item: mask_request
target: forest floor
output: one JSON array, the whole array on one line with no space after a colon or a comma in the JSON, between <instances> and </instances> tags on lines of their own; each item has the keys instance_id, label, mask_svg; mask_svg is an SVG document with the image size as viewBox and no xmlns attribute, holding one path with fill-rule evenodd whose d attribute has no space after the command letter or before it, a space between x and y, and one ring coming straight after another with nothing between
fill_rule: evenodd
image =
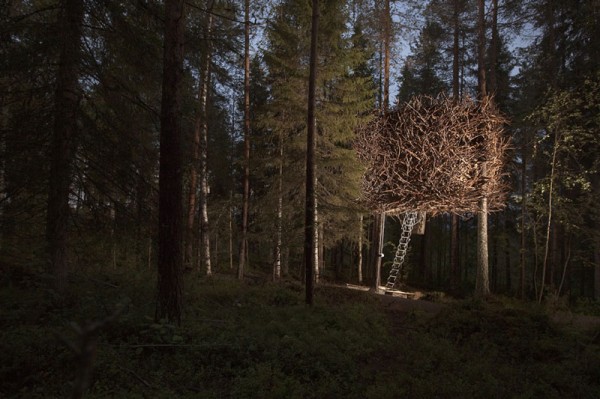
<instances>
[{"instance_id":1,"label":"forest floor","mask_svg":"<svg viewBox=\"0 0 600 399\"><path fill-rule=\"evenodd\" d=\"M582 327L574 321L581 315L571 309L560 309L565 318L559 321L548 307L495 297L489 301L447 300L440 302L406 299L332 286L317 286L313 308L303 305L303 287L296 282L242 284L223 275L210 278L186 274L185 311L181 327L153 320L155 285L145 272L79 272L73 275L68 294L59 297L50 287L50 277L21 268L4 268L0 280L0 354L0 397L46 398L69 397L92 368L86 398L442 398L463 397L475 398L508 397L531 398L600 398L600 327L588 322ZM588 304L587 310L597 311L597 304Z\"/></svg>"}]
</instances>

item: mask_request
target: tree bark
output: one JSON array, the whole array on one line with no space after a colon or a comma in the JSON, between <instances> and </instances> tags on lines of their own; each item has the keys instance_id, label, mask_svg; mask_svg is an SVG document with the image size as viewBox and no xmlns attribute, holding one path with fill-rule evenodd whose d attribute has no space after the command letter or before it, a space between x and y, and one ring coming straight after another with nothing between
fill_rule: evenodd
<instances>
[{"instance_id":1,"label":"tree bark","mask_svg":"<svg viewBox=\"0 0 600 399\"><path fill-rule=\"evenodd\" d=\"M559 133L555 131L555 137L551 163L551 171L548 192L548 210L546 230L544 252L544 256L542 270L542 274L540 286L540 290L538 296L538 303L542 302L544 294L545 282L548 265L548 261L550 242L551 227L553 223L553 205L554 183L556 171L556 160L559 143Z\"/></svg>"},{"instance_id":2,"label":"tree bark","mask_svg":"<svg viewBox=\"0 0 600 399\"><path fill-rule=\"evenodd\" d=\"M249 0L245 0L244 45L244 169L243 192L242 217L242 235L240 245L240 252L238 268L238 279L243 279L246 256L249 206L250 184L250 169L249 165L250 159L250 55L249 57L250 39Z\"/></svg>"},{"instance_id":3,"label":"tree bark","mask_svg":"<svg viewBox=\"0 0 600 399\"><path fill-rule=\"evenodd\" d=\"M594 298L596 301L600 301L600 240L596 239L596 244L594 250Z\"/></svg>"},{"instance_id":4,"label":"tree bark","mask_svg":"<svg viewBox=\"0 0 600 399\"><path fill-rule=\"evenodd\" d=\"M278 195L276 227L277 230L273 274L274 280L278 280L281 278L282 270L282 243L283 221L283 134L280 134L279 139L279 154L278 177L277 185Z\"/></svg>"},{"instance_id":5,"label":"tree bark","mask_svg":"<svg viewBox=\"0 0 600 399\"><path fill-rule=\"evenodd\" d=\"M182 153L181 116L181 88L183 72L184 8L184 0L166 0L165 5L165 25L161 117L159 188L159 239L158 262L158 291L155 318L158 320L163 319L180 324L181 320L183 289L182 262L183 214Z\"/></svg>"},{"instance_id":6,"label":"tree bark","mask_svg":"<svg viewBox=\"0 0 600 399\"><path fill-rule=\"evenodd\" d=\"M305 268L305 285L306 283L305 301L308 306L313 305L314 287L314 255L315 235L316 231L315 226L316 200L316 163L315 159L316 145L315 91L317 74L317 40L319 17L319 0L312 0L311 44L310 49L309 76L307 123L307 145L306 168L306 181L305 232L304 248Z\"/></svg>"},{"instance_id":7,"label":"tree bark","mask_svg":"<svg viewBox=\"0 0 600 399\"><path fill-rule=\"evenodd\" d=\"M486 197L480 199L478 215L477 265L476 282L475 296L481 298L490 294L489 283L489 268L488 245L488 202ZM478 0L478 82L480 99L483 99L487 95L485 61L484 57L485 53L485 0ZM483 175L486 175L485 159L481 165Z\"/></svg>"},{"instance_id":8,"label":"tree bark","mask_svg":"<svg viewBox=\"0 0 600 399\"><path fill-rule=\"evenodd\" d=\"M507 225L508 225L508 216L505 214L503 218L504 253L505 271L505 282L506 290L507 294L512 292L512 279L511 260L510 241L510 237Z\"/></svg>"},{"instance_id":9,"label":"tree bark","mask_svg":"<svg viewBox=\"0 0 600 399\"><path fill-rule=\"evenodd\" d=\"M214 2L210 0L207 24L205 29L206 51L202 68L202 73L204 77L201 87L200 99L200 107L196 123L200 126L200 199L199 203L200 211L200 236L201 254L203 262L207 275L212 275L208 210L208 197L209 193L207 160L208 150L208 115L207 111L208 97L208 91L210 87L211 77L212 47L212 34L213 16L211 12Z\"/></svg>"},{"instance_id":10,"label":"tree bark","mask_svg":"<svg viewBox=\"0 0 600 399\"><path fill-rule=\"evenodd\" d=\"M320 275L319 252L320 241L319 236L319 218L318 205L318 201L315 197L314 226L315 231L314 234L314 246L313 250L314 268L314 280L315 284L319 284L320 280ZM315 183L316 188L317 183Z\"/></svg>"},{"instance_id":11,"label":"tree bark","mask_svg":"<svg viewBox=\"0 0 600 399\"><path fill-rule=\"evenodd\" d=\"M362 268L363 260L363 221L364 217L363 214L359 214L359 224L358 247L358 261L357 259L358 267L358 285L362 284L363 280L363 272Z\"/></svg>"},{"instance_id":12,"label":"tree bark","mask_svg":"<svg viewBox=\"0 0 600 399\"><path fill-rule=\"evenodd\" d=\"M373 236L375 240L375 246L372 253L373 265L373 273L372 288L376 291L378 290L381 284L381 273L382 257L383 245L385 229L385 220L386 218L385 213L379 213L374 216L373 232Z\"/></svg>"},{"instance_id":13,"label":"tree bark","mask_svg":"<svg viewBox=\"0 0 600 399\"><path fill-rule=\"evenodd\" d=\"M451 218L450 256L450 282L451 290L458 290L460 283L460 273L461 275L459 259L459 220L458 216L453 214ZM459 63L460 52L459 43L459 36L460 32L459 19L459 0L453 0L453 76L452 80L453 98L458 102L460 98Z\"/></svg>"},{"instance_id":14,"label":"tree bark","mask_svg":"<svg viewBox=\"0 0 600 399\"><path fill-rule=\"evenodd\" d=\"M390 66L391 44L391 22L390 0L384 0L384 25L383 23L384 31L384 36L383 40L384 46L384 71L383 94L383 111L387 110L389 106L389 98L390 76Z\"/></svg>"},{"instance_id":15,"label":"tree bark","mask_svg":"<svg viewBox=\"0 0 600 399\"><path fill-rule=\"evenodd\" d=\"M383 96L381 104L381 110L385 112L389 107L390 70L391 42L391 19L390 0L384 0L383 21L383 49L384 53L383 62ZM376 292L381 284L381 271L383 243L385 231L385 213L374 214L373 244L376 250L372 257L374 273L372 287Z\"/></svg>"},{"instance_id":16,"label":"tree bark","mask_svg":"<svg viewBox=\"0 0 600 399\"><path fill-rule=\"evenodd\" d=\"M63 292L67 284L68 267L67 260L67 242L69 211L69 196L71 181L71 169L75 146L74 142L77 135L77 124L80 93L79 83L80 45L84 8L82 0L64 0L61 5L62 13L58 25L61 36L60 56L56 84L53 135L52 141L49 188L47 207L47 221L46 228L47 252L49 267L55 278L55 287L58 292Z\"/></svg>"},{"instance_id":17,"label":"tree bark","mask_svg":"<svg viewBox=\"0 0 600 399\"><path fill-rule=\"evenodd\" d=\"M480 200L480 209L478 213L478 230L477 253L477 267L475 297L482 298L488 296L490 293L489 285L488 248L488 233L487 202L487 198L485 197Z\"/></svg>"},{"instance_id":18,"label":"tree bark","mask_svg":"<svg viewBox=\"0 0 600 399\"><path fill-rule=\"evenodd\" d=\"M499 48L498 14L498 0L492 0L492 21L491 30L490 53L490 61L489 59L490 73L489 80L491 93L494 97L496 95L498 90L497 75L497 64Z\"/></svg>"}]
</instances>

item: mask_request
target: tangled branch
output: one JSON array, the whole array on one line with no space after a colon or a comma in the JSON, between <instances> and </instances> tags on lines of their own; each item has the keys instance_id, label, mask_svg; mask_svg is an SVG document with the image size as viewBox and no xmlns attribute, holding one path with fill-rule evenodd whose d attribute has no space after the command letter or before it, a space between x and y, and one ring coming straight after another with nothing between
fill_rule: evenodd
<instances>
[{"instance_id":1,"label":"tangled branch","mask_svg":"<svg viewBox=\"0 0 600 399\"><path fill-rule=\"evenodd\" d=\"M410 211L424 211L434 215L445 212L459 214L477 212L480 198L488 197L489 212L503 209L506 198L507 186L505 180L504 159L509 143L502 130L506 122L489 97L479 101L468 99L458 101L442 96L435 97L417 96L398 108L383 114L359 128L355 145L360 160L365 164L366 168L362 183L363 203L372 210L399 213Z\"/></svg>"}]
</instances>

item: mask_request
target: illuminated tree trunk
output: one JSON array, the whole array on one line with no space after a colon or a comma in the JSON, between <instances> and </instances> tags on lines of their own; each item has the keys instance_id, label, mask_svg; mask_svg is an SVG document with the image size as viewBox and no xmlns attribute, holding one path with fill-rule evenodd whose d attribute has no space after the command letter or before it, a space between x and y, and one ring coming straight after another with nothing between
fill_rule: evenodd
<instances>
[{"instance_id":1,"label":"illuminated tree trunk","mask_svg":"<svg viewBox=\"0 0 600 399\"><path fill-rule=\"evenodd\" d=\"M47 223L46 228L47 250L49 267L55 278L55 286L58 292L62 292L66 288L68 270L66 249L67 245L67 233L69 214L69 195L71 180L71 166L74 156L75 146L74 142L77 134L77 125L80 94L79 79L80 45L84 7L82 0L63 0L62 5L62 16L59 22L61 35L59 64L56 83L53 136L52 140L49 189L47 207Z\"/></svg>"},{"instance_id":2,"label":"illuminated tree trunk","mask_svg":"<svg viewBox=\"0 0 600 399\"><path fill-rule=\"evenodd\" d=\"M453 214L451 218L450 261L450 284L452 290L457 290L460 285L460 277L461 275L459 259L459 219L457 215ZM457 102L460 97L459 64L460 49L459 46L459 0L454 0L453 5L453 77L452 81L453 97Z\"/></svg>"},{"instance_id":3,"label":"illuminated tree trunk","mask_svg":"<svg viewBox=\"0 0 600 399\"><path fill-rule=\"evenodd\" d=\"M382 111L387 111L389 106L390 69L391 43L392 39L391 22L390 0L384 0L383 21L383 48L384 52L383 63L383 97L381 105ZM374 216L374 243L376 251L375 256L372 258L374 262L374 270L373 289L378 290L381 283L381 271L383 244L385 229L385 212Z\"/></svg>"},{"instance_id":4,"label":"illuminated tree trunk","mask_svg":"<svg viewBox=\"0 0 600 399\"><path fill-rule=\"evenodd\" d=\"M488 245L488 199L485 197L480 200L478 215L477 266L475 296L481 298L490 294L489 283L489 268ZM486 74L484 58L485 52L485 0L478 0L478 82L480 98L484 99L487 94L486 83ZM485 161L481 165L483 176L487 175Z\"/></svg>"},{"instance_id":5,"label":"illuminated tree trunk","mask_svg":"<svg viewBox=\"0 0 600 399\"><path fill-rule=\"evenodd\" d=\"M165 4L165 25L161 117L159 186L159 239L158 262L158 291L155 318L180 323L181 319L183 283L182 268L183 208L182 175L182 146L181 123L181 85L183 74L184 0L168 0Z\"/></svg>"},{"instance_id":6,"label":"illuminated tree trunk","mask_svg":"<svg viewBox=\"0 0 600 399\"><path fill-rule=\"evenodd\" d=\"M208 197L209 193L207 160L208 150L208 125L207 114L208 92L210 85L212 50L211 40L213 20L213 15L209 12L207 17L208 19L205 30L206 46L206 52L202 69L203 80L200 91L200 108L198 114L196 123L200 128L200 199L199 203L200 223L200 241L202 259L207 275L212 275L210 243L208 211ZM209 11L212 10L213 1L211 1L209 7Z\"/></svg>"}]
</instances>

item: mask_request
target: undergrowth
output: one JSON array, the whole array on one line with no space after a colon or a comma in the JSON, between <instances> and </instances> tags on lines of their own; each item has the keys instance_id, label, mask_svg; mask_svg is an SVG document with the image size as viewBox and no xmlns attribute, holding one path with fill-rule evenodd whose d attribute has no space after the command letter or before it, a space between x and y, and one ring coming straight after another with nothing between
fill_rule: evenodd
<instances>
[{"instance_id":1,"label":"undergrowth","mask_svg":"<svg viewBox=\"0 0 600 399\"><path fill-rule=\"evenodd\" d=\"M303 303L303 286L293 282L250 286L225 278L186 277L184 319L181 327L154 321L154 282L144 273L91 272L74 274L67 296L56 296L44 276L13 270L1 279L0 349L3 360L0 364L0 397L68 397L78 368L74 354L65 343L78 340L77 327L108 317L118 308L123 309L118 317L104 328L98 337L93 375L86 398L394 398L501 397L542 398L565 397L600 398L600 349L590 336L570 334L557 328L541 310L522 305L465 301L445 306L437 315L386 311L378 298L368 293L330 287L318 287L316 294L316 305L308 309Z\"/></svg>"}]
</instances>

